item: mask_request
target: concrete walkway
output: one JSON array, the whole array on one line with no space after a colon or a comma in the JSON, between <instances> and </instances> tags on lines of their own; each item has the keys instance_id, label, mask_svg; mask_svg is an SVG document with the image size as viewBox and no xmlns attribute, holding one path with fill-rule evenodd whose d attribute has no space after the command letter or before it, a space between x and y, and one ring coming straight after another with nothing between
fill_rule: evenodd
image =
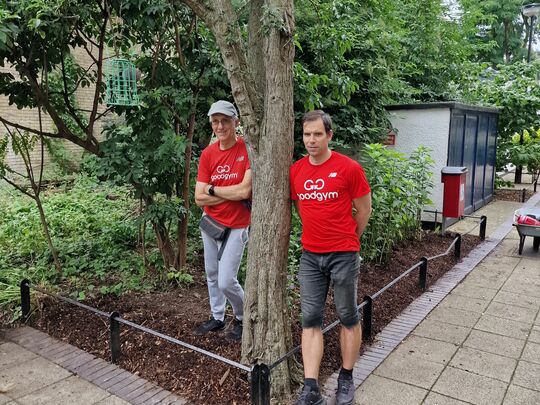
<instances>
[{"instance_id":1,"label":"concrete walkway","mask_svg":"<svg viewBox=\"0 0 540 405\"><path fill-rule=\"evenodd\" d=\"M361 383L357 390L356 403L370 405L462 404L511 405L540 405L540 266L539 253L532 250L532 238L527 238L522 256L518 255L518 235L511 225L513 212L524 204L498 201L483 208L474 215L488 215L487 244L496 247L478 264L465 277L414 329ZM465 219L454 225L451 230L463 232L471 228L473 223ZM528 205L536 204L539 199L538 194L532 197ZM357 365L362 368L362 357Z\"/></svg>"}]
</instances>

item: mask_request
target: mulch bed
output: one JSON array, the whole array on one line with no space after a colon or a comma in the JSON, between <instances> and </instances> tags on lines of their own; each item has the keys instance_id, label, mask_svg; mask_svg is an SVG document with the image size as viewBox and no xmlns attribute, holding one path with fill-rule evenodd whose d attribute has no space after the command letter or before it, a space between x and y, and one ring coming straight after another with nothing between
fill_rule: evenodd
<instances>
[{"instance_id":1,"label":"mulch bed","mask_svg":"<svg viewBox=\"0 0 540 405\"><path fill-rule=\"evenodd\" d=\"M496 189L494 192L494 200L510 201L517 202L522 202L523 196L523 189ZM532 190L526 189L525 194L525 201L527 201L534 193Z\"/></svg>"},{"instance_id":2,"label":"mulch bed","mask_svg":"<svg viewBox=\"0 0 540 405\"><path fill-rule=\"evenodd\" d=\"M204 356L154 337L122 326L121 339L122 356L119 365L128 370L198 404L249 404L249 386L246 373ZM229 340L226 335L226 330L199 337L192 333L193 328L208 318L209 308L203 273L196 275L196 282L190 286L157 293L138 294L132 293L117 297L109 296L86 301L90 305L107 312L118 311L122 317L235 361L240 361L240 343ZM108 321L93 315L82 309L41 296L38 309L28 324L66 342L104 359L110 359L108 343ZM421 256L434 256L446 251L453 239L450 235L441 236L433 233L427 233L419 240L408 242L396 247L392 259L385 265L363 264L359 281L359 302L367 295L371 295L417 262ZM423 292L418 287L418 273L414 271L409 275L374 301L373 336L379 331ZM322 381L340 367L338 327L325 335L325 352L321 367L321 377ZM457 262L452 254L428 262L428 285L434 282ZM462 242L462 257L481 241L477 236L465 235ZM299 342L301 329L298 320L297 302L293 307L293 334L295 345ZM325 325L336 320L330 293L325 318ZM230 313L227 319L231 321Z\"/></svg>"}]
</instances>

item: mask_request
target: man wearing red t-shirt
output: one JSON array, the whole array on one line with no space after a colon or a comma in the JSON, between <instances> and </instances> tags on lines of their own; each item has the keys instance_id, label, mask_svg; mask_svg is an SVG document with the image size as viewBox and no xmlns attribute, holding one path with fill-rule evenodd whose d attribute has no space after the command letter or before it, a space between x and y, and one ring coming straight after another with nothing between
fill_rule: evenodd
<instances>
[{"instance_id":1,"label":"man wearing red t-shirt","mask_svg":"<svg viewBox=\"0 0 540 405\"><path fill-rule=\"evenodd\" d=\"M351 373L360 350L361 332L357 308L357 284L360 265L360 238L368 222L371 212L371 191L360 163L328 148L333 135L331 117L319 109L306 113L303 118L303 139L308 155L294 163L290 168L291 195L302 221L302 239L303 251L299 267L299 273L302 319L302 354L305 378L303 390L296 405L326 403L320 392L317 380L324 347L322 329L324 307L329 287L333 285L335 306L341 323L340 338L342 365L338 379L338 387L336 395L336 405L353 404L355 388Z\"/></svg>"},{"instance_id":2,"label":"man wearing red t-shirt","mask_svg":"<svg viewBox=\"0 0 540 405\"><path fill-rule=\"evenodd\" d=\"M233 104L227 101L219 100L212 105L208 113L213 131L218 140L203 150L200 158L195 193L196 204L204 209L204 213L220 224L230 229L227 238L223 240L216 240L201 228L204 250L204 257L212 318L195 329L195 333L200 335L223 329L225 325L224 321L226 301L230 301L235 317L232 327L227 335L235 340L240 340L242 335L243 304L244 292L238 281L237 276L245 245L248 238L248 229L250 222L250 211L245 202L251 195L251 170L245 143L242 138L236 136L236 128L239 124L237 111ZM217 254L221 251L221 257Z\"/></svg>"}]
</instances>

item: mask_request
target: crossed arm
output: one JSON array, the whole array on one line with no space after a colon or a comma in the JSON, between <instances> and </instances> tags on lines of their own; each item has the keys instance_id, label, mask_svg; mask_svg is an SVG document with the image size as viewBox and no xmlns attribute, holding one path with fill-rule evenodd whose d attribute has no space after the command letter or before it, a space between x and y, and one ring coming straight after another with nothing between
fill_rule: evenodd
<instances>
[{"instance_id":1,"label":"crossed arm","mask_svg":"<svg viewBox=\"0 0 540 405\"><path fill-rule=\"evenodd\" d=\"M195 202L200 207L217 205L227 200L232 201L239 201L250 198L251 194L252 178L251 169L247 169L245 173L242 182L238 184L229 186L214 186L214 196L208 194L208 190L211 186L211 184L197 181L195 189Z\"/></svg>"}]
</instances>

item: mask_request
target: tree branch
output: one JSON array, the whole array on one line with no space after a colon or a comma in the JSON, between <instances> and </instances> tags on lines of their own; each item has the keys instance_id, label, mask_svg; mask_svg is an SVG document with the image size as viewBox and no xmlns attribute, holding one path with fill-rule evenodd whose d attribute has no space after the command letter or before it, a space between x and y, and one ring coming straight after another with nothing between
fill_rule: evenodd
<instances>
[{"instance_id":1,"label":"tree branch","mask_svg":"<svg viewBox=\"0 0 540 405\"><path fill-rule=\"evenodd\" d=\"M27 78L33 92L35 100L44 107L58 129L58 135L54 134L46 133L42 135L57 138L63 138L71 142L96 155L100 154L98 147L89 140L82 139L75 135L67 126L55 108L53 107L48 98L43 92L36 79L32 76L32 72L22 66L20 70L21 75ZM20 128L19 124L13 126ZM31 132L36 133L33 129Z\"/></svg>"},{"instance_id":2,"label":"tree branch","mask_svg":"<svg viewBox=\"0 0 540 405\"><path fill-rule=\"evenodd\" d=\"M84 131L87 129L83 122L78 116L69 98L68 91L68 86L65 67L64 54L62 49L61 54L61 69L63 85L64 90L63 93L63 98L66 105L71 115L76 122L79 127Z\"/></svg>"},{"instance_id":3,"label":"tree branch","mask_svg":"<svg viewBox=\"0 0 540 405\"><path fill-rule=\"evenodd\" d=\"M25 189L9 179L7 177L3 176L2 179L15 188L32 199L35 200L35 196L27 192Z\"/></svg>"},{"instance_id":4,"label":"tree branch","mask_svg":"<svg viewBox=\"0 0 540 405\"><path fill-rule=\"evenodd\" d=\"M20 130L29 132L34 134L41 135L53 138L61 138L63 137L58 134L57 134L46 132L42 132L36 129L35 129L18 124L7 120L0 116L0 120L3 124Z\"/></svg>"}]
</instances>

